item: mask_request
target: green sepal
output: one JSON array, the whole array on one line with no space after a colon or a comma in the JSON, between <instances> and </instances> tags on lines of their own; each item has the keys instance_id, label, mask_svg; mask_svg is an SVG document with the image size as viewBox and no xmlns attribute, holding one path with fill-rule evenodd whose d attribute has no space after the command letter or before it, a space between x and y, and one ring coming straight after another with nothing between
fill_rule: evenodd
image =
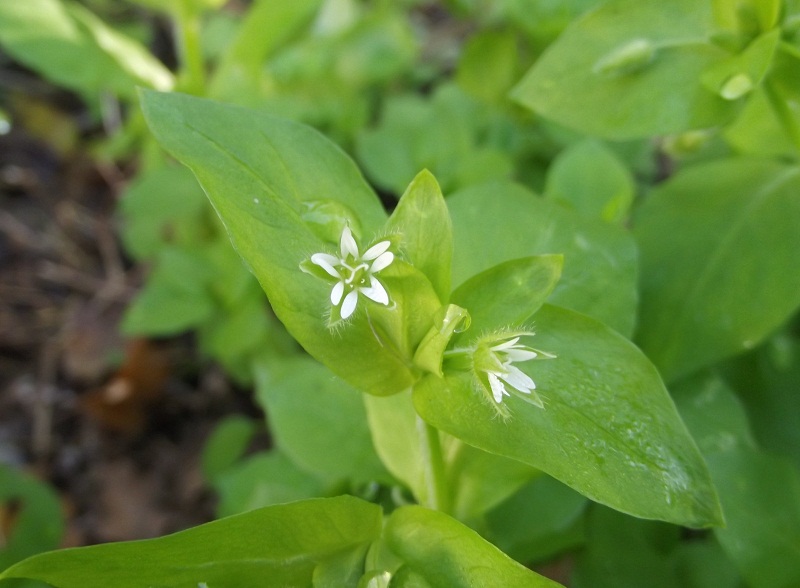
<instances>
[{"instance_id":1,"label":"green sepal","mask_svg":"<svg viewBox=\"0 0 800 588\"><path fill-rule=\"evenodd\" d=\"M471 320L470 313L465 309L451 304L440 309L436 314L433 325L418 346L413 359L415 365L431 373L442 376L442 366L444 352L454 334L469 328Z\"/></svg>"}]
</instances>

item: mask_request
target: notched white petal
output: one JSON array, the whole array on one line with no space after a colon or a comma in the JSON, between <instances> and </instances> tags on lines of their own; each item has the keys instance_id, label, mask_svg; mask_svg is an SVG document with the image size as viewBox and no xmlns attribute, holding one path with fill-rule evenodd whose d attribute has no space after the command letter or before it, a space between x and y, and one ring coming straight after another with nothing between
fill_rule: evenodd
<instances>
[{"instance_id":1,"label":"notched white petal","mask_svg":"<svg viewBox=\"0 0 800 588\"><path fill-rule=\"evenodd\" d=\"M387 251L378 256L372 264L370 268L370 272L376 273L389 266L393 262L394 258L394 254Z\"/></svg>"},{"instance_id":2,"label":"notched white petal","mask_svg":"<svg viewBox=\"0 0 800 588\"><path fill-rule=\"evenodd\" d=\"M516 337L497 345L490 347L494 351L501 351L512 347L519 341L520 337Z\"/></svg>"},{"instance_id":3,"label":"notched white petal","mask_svg":"<svg viewBox=\"0 0 800 588\"><path fill-rule=\"evenodd\" d=\"M349 255L357 259L359 257L358 248L349 226L346 226L343 231L341 236L340 247L342 258L344 259Z\"/></svg>"},{"instance_id":4,"label":"notched white petal","mask_svg":"<svg viewBox=\"0 0 800 588\"><path fill-rule=\"evenodd\" d=\"M344 283L339 280L334 286L331 292L331 302L335 307L341 302L344 292Z\"/></svg>"},{"instance_id":5,"label":"notched white petal","mask_svg":"<svg viewBox=\"0 0 800 588\"><path fill-rule=\"evenodd\" d=\"M340 313L342 319L346 319L352 315L355 310L357 303L358 298L358 294L357 290L351 290L345 297L341 307Z\"/></svg>"},{"instance_id":6,"label":"notched white petal","mask_svg":"<svg viewBox=\"0 0 800 588\"><path fill-rule=\"evenodd\" d=\"M331 255L323 253L316 253L310 257L311 262L325 270L330 275L336 278L340 278L342 277L338 271L334 266L339 264L340 260Z\"/></svg>"},{"instance_id":7,"label":"notched white petal","mask_svg":"<svg viewBox=\"0 0 800 588\"><path fill-rule=\"evenodd\" d=\"M534 381L526 374L514 366L508 364L504 367L506 368L506 373L500 376L503 380L514 388L522 392L527 393L536 387Z\"/></svg>"},{"instance_id":8,"label":"notched white petal","mask_svg":"<svg viewBox=\"0 0 800 588\"><path fill-rule=\"evenodd\" d=\"M361 293L370 299L378 303L385 305L389 305L389 299L388 294L385 288L374 276L370 276L370 286L360 288Z\"/></svg>"},{"instance_id":9,"label":"notched white petal","mask_svg":"<svg viewBox=\"0 0 800 588\"><path fill-rule=\"evenodd\" d=\"M506 349L505 354L508 359L513 362L522 362L537 358L539 353L528 349L518 348L511 348L507 350Z\"/></svg>"},{"instance_id":10,"label":"notched white petal","mask_svg":"<svg viewBox=\"0 0 800 588\"><path fill-rule=\"evenodd\" d=\"M490 372L487 372L487 376L490 384L490 386L495 402L501 403L504 395L508 395L503 384L496 375Z\"/></svg>"},{"instance_id":11,"label":"notched white petal","mask_svg":"<svg viewBox=\"0 0 800 588\"><path fill-rule=\"evenodd\" d=\"M370 248L363 254L362 259L368 261L376 258L386 251L391 245L390 241L386 240L378 243Z\"/></svg>"}]
</instances>

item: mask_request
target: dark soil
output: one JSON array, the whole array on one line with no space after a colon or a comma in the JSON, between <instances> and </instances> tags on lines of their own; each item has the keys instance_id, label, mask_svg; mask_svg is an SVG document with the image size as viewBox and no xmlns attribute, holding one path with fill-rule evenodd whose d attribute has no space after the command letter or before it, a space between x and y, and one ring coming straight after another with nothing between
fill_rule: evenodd
<instances>
[{"instance_id":1,"label":"dark soil","mask_svg":"<svg viewBox=\"0 0 800 588\"><path fill-rule=\"evenodd\" d=\"M0 462L28 471L52 485L62 498L68 530L64 546L159 536L213 519L215 502L203 479L199 464L203 444L214 424L225 414L255 411L246 392L236 391L219 369L198 357L190 336L164 341L127 339L119 333L120 318L143 279L146 269L132 264L120 247L114 207L132 172L116 165L98 164L86 154L93 128L82 128L87 115L68 94L11 99L11 114L24 122L0 137Z\"/></svg>"}]
</instances>

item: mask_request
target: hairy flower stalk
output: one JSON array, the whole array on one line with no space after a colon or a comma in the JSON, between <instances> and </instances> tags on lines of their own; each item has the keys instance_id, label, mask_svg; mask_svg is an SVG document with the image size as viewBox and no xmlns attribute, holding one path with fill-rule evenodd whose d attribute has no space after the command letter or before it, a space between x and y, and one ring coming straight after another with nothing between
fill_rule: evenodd
<instances>
[{"instance_id":1,"label":"hairy flower stalk","mask_svg":"<svg viewBox=\"0 0 800 588\"><path fill-rule=\"evenodd\" d=\"M355 312L360 294L375 302L384 305L389 305L389 296L385 287L374 275L389 266L394 261L394 254L388 250L392 243L387 239L374 245L361 254L349 226L344 227L340 240L340 253L339 257L325 253L315 253L310 258L311 263L324 270L325 274L335 281L330 296L331 303L342 319L347 319Z\"/></svg>"}]
</instances>

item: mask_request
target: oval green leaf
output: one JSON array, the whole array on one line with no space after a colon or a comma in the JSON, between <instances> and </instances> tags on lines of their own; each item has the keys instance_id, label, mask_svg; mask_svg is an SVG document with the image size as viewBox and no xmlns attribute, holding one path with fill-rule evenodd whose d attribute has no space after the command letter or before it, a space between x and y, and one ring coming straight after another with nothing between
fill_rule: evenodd
<instances>
[{"instance_id":1,"label":"oval green leaf","mask_svg":"<svg viewBox=\"0 0 800 588\"><path fill-rule=\"evenodd\" d=\"M593 500L638 517L659 519L693 527L703 527L722 523L722 515L705 463L681 420L653 364L626 339L592 319L562 308L546 305L534 316L537 331L535 346L558 355L550 361L517 363L535 382L546 408L536 408L513 395L505 400L512 416L505 421L497 418L495 408L477 394L469 372L452 374L443 379L428 375L415 386L413 400L418 413L432 425L479 448L523 462L545 471Z\"/></svg>"},{"instance_id":2,"label":"oval green leaf","mask_svg":"<svg viewBox=\"0 0 800 588\"><path fill-rule=\"evenodd\" d=\"M800 249L800 168L770 161L741 158L721 160L688 168L657 188L640 209L635 220L634 233L640 246L642 297L637 341L668 381L755 346L790 317L800 304L800 272L796 271Z\"/></svg>"}]
</instances>

